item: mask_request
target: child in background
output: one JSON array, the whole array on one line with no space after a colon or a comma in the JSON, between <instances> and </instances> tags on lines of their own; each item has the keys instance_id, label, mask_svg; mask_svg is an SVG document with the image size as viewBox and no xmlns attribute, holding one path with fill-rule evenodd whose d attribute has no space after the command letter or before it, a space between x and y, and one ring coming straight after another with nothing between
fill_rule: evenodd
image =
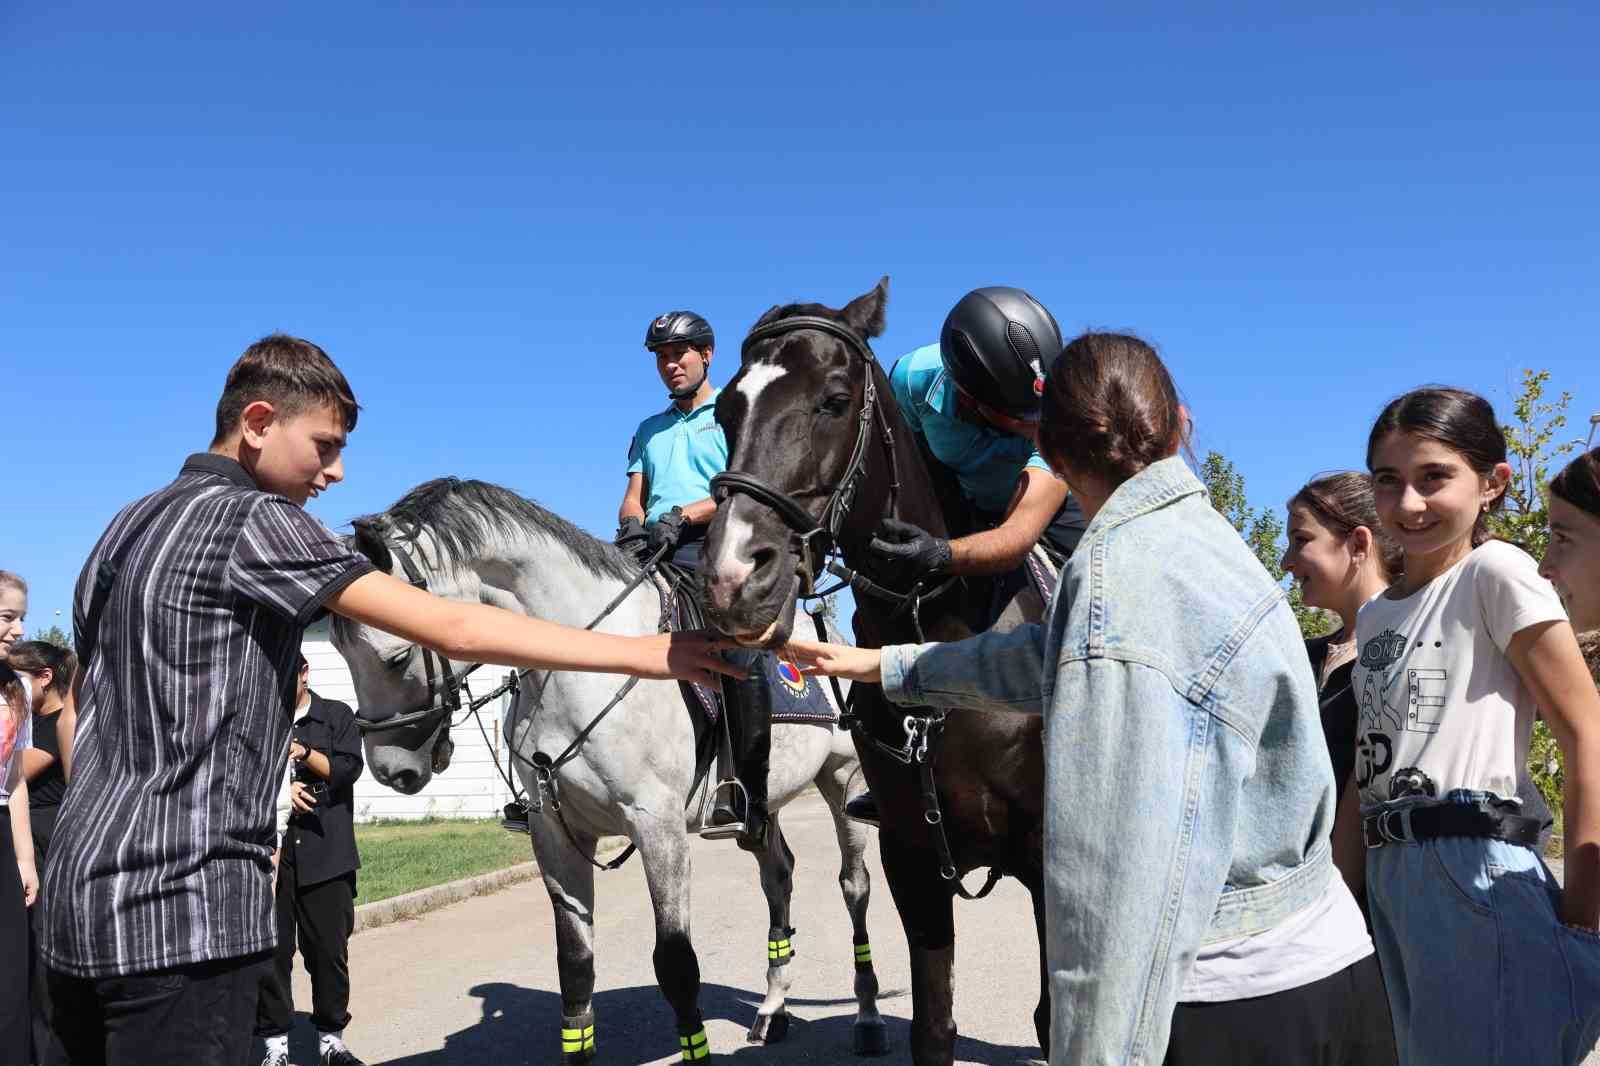
<instances>
[{"instance_id":1,"label":"child in background","mask_svg":"<svg viewBox=\"0 0 1600 1066\"><path fill-rule=\"evenodd\" d=\"M1576 457L1549 484L1549 541L1539 572L1551 581L1567 610L1574 629L1580 633L1600 631L1600 448Z\"/></svg>"},{"instance_id":2,"label":"child in background","mask_svg":"<svg viewBox=\"0 0 1600 1066\"><path fill-rule=\"evenodd\" d=\"M1357 623L1358 660L1352 677L1360 708L1356 785L1360 792L1369 906L1392 1009L1400 1061L1407 1066L1578 1063L1593 1045L1600 1026L1600 704L1561 604L1528 555L1488 536L1485 515L1501 506L1510 476L1505 441L1489 402L1462 390L1425 387L1390 402L1370 432L1368 454L1379 521L1404 553L1403 573L1391 589L1362 606ZM1539 827L1515 799L1536 709L1541 709L1566 757L1566 892L1559 890L1536 850Z\"/></svg>"},{"instance_id":3,"label":"child in background","mask_svg":"<svg viewBox=\"0 0 1600 1066\"><path fill-rule=\"evenodd\" d=\"M7 806L6 816L0 818L0 1066L27 1066L31 1037L28 908L33 905L38 889L38 877L34 859L23 757L31 739L31 704L29 687L8 664L10 650L24 634L22 624L27 612L27 587L20 577L0 569L0 802Z\"/></svg>"}]
</instances>

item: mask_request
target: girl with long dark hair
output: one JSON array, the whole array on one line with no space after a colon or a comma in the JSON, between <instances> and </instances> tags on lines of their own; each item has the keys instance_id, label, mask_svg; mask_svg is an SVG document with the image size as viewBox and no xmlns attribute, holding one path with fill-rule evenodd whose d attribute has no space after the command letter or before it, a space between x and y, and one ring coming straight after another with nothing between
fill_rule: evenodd
<instances>
[{"instance_id":1,"label":"girl with long dark hair","mask_svg":"<svg viewBox=\"0 0 1600 1066\"><path fill-rule=\"evenodd\" d=\"M1486 516L1501 507L1511 473L1503 434L1488 401L1463 390L1429 387L1405 394L1387 405L1370 432L1367 455L1379 521L1404 552L1403 572L1391 589L1362 606L1357 622L1358 660L1352 677L1360 708L1356 785L1360 792L1369 906L1393 1013L1401 1062L1411 1066L1580 1062L1600 1031L1600 714L1600 703L1561 603L1528 554L1491 536ZM1541 712L1565 754L1566 891L1558 887L1537 851L1539 826L1516 799L1535 712Z\"/></svg>"}]
</instances>

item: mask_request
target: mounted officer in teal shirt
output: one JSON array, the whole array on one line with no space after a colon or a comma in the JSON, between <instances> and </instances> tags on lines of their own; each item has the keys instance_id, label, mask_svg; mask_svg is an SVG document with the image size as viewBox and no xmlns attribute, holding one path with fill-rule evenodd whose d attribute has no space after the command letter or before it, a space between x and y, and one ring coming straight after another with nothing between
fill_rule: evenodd
<instances>
[{"instance_id":1,"label":"mounted officer in teal shirt","mask_svg":"<svg viewBox=\"0 0 1600 1066\"><path fill-rule=\"evenodd\" d=\"M666 547L665 561L689 576L697 571L705 534L717 508L710 491L710 479L727 468L727 441L713 414L718 390L709 383L709 370L714 354L714 332L704 318L690 311L671 311L650 322L644 346L655 355L656 368L672 399L666 409L641 421L629 448L626 489L620 508L616 544L642 562ZM767 799L771 695L759 652L737 651L726 655L747 669L744 677L724 681L723 694L738 789L725 782L720 786L706 836L717 838L736 835L742 848L764 847L768 822ZM690 593L698 594L698 582L689 580Z\"/></svg>"},{"instance_id":2,"label":"mounted officer in teal shirt","mask_svg":"<svg viewBox=\"0 0 1600 1066\"><path fill-rule=\"evenodd\" d=\"M887 519L870 546L902 588L933 575L995 575L996 595L988 625L1025 584L1024 559L1041 541L1060 562L1071 554L1087 525L1065 482L1054 475L1035 446L1044 376L1063 348L1059 325L1047 309L1023 289L985 286L966 294L947 315L938 344L919 348L898 360L889 378L902 414L934 460L949 470L973 512L975 533L946 541L908 523ZM876 824L878 811L869 793L846 805L850 816Z\"/></svg>"}]
</instances>

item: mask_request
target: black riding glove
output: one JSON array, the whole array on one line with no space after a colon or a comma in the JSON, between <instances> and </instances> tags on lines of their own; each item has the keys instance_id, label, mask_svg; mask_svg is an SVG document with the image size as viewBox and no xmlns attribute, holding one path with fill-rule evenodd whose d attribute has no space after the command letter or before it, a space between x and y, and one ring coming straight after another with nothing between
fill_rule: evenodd
<instances>
[{"instance_id":1,"label":"black riding glove","mask_svg":"<svg viewBox=\"0 0 1600 1066\"><path fill-rule=\"evenodd\" d=\"M652 556L664 547L669 551L678 545L687 522L680 507L674 506L670 511L664 514L648 528L649 542L649 551Z\"/></svg>"},{"instance_id":2,"label":"black riding glove","mask_svg":"<svg viewBox=\"0 0 1600 1066\"><path fill-rule=\"evenodd\" d=\"M649 536L640 519L630 516L622 520L614 539L615 545L641 563L649 556Z\"/></svg>"},{"instance_id":3,"label":"black riding glove","mask_svg":"<svg viewBox=\"0 0 1600 1066\"><path fill-rule=\"evenodd\" d=\"M905 580L913 582L925 576L939 573L950 564L952 553L949 541L935 536L913 524L890 518L885 518L869 545L871 552Z\"/></svg>"}]
</instances>

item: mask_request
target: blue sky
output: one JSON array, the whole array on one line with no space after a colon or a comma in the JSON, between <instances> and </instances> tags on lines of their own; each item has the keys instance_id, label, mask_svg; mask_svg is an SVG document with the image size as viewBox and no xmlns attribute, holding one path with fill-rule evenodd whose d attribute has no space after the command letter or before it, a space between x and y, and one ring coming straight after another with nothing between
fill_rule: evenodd
<instances>
[{"instance_id":1,"label":"blue sky","mask_svg":"<svg viewBox=\"0 0 1600 1066\"><path fill-rule=\"evenodd\" d=\"M603 535L613 528L631 430L665 400L640 341L649 318L673 306L699 309L725 340L712 379L730 376L744 329L772 303L800 298L838 304L892 276L885 361L934 339L947 307L978 284L1021 284L1048 304L1066 329L1130 328L1159 345L1196 415L1200 446L1234 458L1258 504L1277 504L1313 471L1359 464L1369 421L1387 397L1426 380L1465 385L1508 407L1520 366L1544 367L1575 394L1575 423L1600 410L1600 280L1594 5L1395 7L1380 13L1286 13L1284 5L650 5L414 4L142 5L14 0L0 5L0 367L7 489L0 564L31 579L34 624L66 609L81 560L119 506L167 481L187 452L205 447L224 371L251 339L280 328L319 341L346 370L365 409L347 456L348 481L311 507L336 527L440 473L480 477L515 487Z\"/></svg>"}]
</instances>

